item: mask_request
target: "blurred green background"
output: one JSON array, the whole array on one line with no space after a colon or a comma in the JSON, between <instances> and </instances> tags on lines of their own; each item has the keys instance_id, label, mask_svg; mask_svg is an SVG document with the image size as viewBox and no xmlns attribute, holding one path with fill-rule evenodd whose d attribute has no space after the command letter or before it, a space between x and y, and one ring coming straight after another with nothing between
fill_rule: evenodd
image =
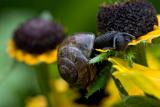
<instances>
[{"instance_id":1,"label":"blurred green background","mask_svg":"<svg viewBox=\"0 0 160 107\"><path fill-rule=\"evenodd\" d=\"M55 20L59 21L61 23L65 26L69 33L78 32L90 31L95 32L96 30L96 13L98 9L99 5L105 2L108 3L106 2L114 1L112 0L0 0L0 11L2 12L6 12L6 10L26 10L34 14L34 15L38 15L43 11L47 10L47 11L51 12ZM160 9L160 5L159 7L160 1L158 0L148 0L150 1L154 4L158 11L159 13ZM117 0L114 0L115 1Z\"/></svg>"},{"instance_id":2,"label":"blurred green background","mask_svg":"<svg viewBox=\"0 0 160 107\"><path fill-rule=\"evenodd\" d=\"M54 20L65 26L66 31L69 35L76 32L91 32L96 33L96 17L98 9L100 5L101 4L105 2L109 2L112 0L0 0L0 107L23 107L24 103L26 102L22 101L29 95L33 95L39 93L39 88L37 84L36 75L33 68L21 63L14 63L15 61L8 57L7 52L6 54L7 45L7 41L11 39L12 34L17 25L29 18L33 17L38 16L44 11L49 12L52 14ZM160 12L160 0L148 0L152 2L157 9L158 12ZM52 64L51 68L53 75L57 77L57 69L56 64Z\"/></svg>"}]
</instances>

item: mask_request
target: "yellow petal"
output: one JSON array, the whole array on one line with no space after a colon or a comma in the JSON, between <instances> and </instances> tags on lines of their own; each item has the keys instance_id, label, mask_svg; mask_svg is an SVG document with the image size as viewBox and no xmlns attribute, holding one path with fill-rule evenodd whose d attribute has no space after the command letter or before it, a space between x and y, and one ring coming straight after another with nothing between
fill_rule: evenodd
<instances>
[{"instance_id":1,"label":"yellow petal","mask_svg":"<svg viewBox=\"0 0 160 107\"><path fill-rule=\"evenodd\" d=\"M38 60L33 56L29 54L26 54L24 57L24 62L30 65L34 65L38 63Z\"/></svg>"},{"instance_id":2,"label":"yellow petal","mask_svg":"<svg viewBox=\"0 0 160 107\"><path fill-rule=\"evenodd\" d=\"M97 51L104 53L109 51L110 49L105 50L101 49L94 49Z\"/></svg>"},{"instance_id":3,"label":"yellow petal","mask_svg":"<svg viewBox=\"0 0 160 107\"><path fill-rule=\"evenodd\" d=\"M160 36L160 27L157 27L156 29L150 32L145 35L141 36L140 37L136 39L131 41L128 45L136 45L141 42L144 41L146 41L148 43L152 43L152 41L155 37L156 38Z\"/></svg>"},{"instance_id":4,"label":"yellow petal","mask_svg":"<svg viewBox=\"0 0 160 107\"><path fill-rule=\"evenodd\" d=\"M22 62L24 59L24 53L22 51L18 50L16 52L16 56L15 56L18 61Z\"/></svg>"},{"instance_id":5,"label":"yellow petal","mask_svg":"<svg viewBox=\"0 0 160 107\"><path fill-rule=\"evenodd\" d=\"M124 71L129 70L127 69L131 69L129 65L128 67L128 62L126 60L115 57L111 58L108 58L109 61L113 63L114 66L117 65L119 70L121 68L122 70L122 67ZM133 68L135 68L140 71L148 71L148 68L138 64L134 63L132 64Z\"/></svg>"},{"instance_id":6,"label":"yellow petal","mask_svg":"<svg viewBox=\"0 0 160 107\"><path fill-rule=\"evenodd\" d=\"M158 24L160 27L160 15L157 15L158 20Z\"/></svg>"},{"instance_id":7,"label":"yellow petal","mask_svg":"<svg viewBox=\"0 0 160 107\"><path fill-rule=\"evenodd\" d=\"M156 58L150 51L151 50L147 50L146 54L147 62L148 66L153 69L160 70L160 68L159 63L160 63Z\"/></svg>"},{"instance_id":8,"label":"yellow petal","mask_svg":"<svg viewBox=\"0 0 160 107\"><path fill-rule=\"evenodd\" d=\"M160 71L149 68L141 65L137 64L134 63L132 68L131 68L127 66L126 67L127 61L117 58L110 58L109 60L115 65L113 66L117 65L116 66L117 71L113 73L114 76L121 81L122 84L129 94L130 95L136 95L134 94L142 95L142 92L144 92L154 96L160 99ZM123 68L123 69L120 68L124 67Z\"/></svg>"},{"instance_id":9,"label":"yellow petal","mask_svg":"<svg viewBox=\"0 0 160 107\"><path fill-rule=\"evenodd\" d=\"M57 59L57 49L55 50L53 50L48 56L47 60L45 62L49 64L50 64L56 61Z\"/></svg>"},{"instance_id":10,"label":"yellow petal","mask_svg":"<svg viewBox=\"0 0 160 107\"><path fill-rule=\"evenodd\" d=\"M16 59L17 61L24 62L29 65L35 65L42 62L49 64L50 64L56 61L57 59L57 49L54 49L48 52L46 52L42 54L35 55L35 54L28 53L22 50L16 48L14 43L13 41L9 41L8 46L7 53L8 51L9 56Z\"/></svg>"},{"instance_id":11,"label":"yellow petal","mask_svg":"<svg viewBox=\"0 0 160 107\"><path fill-rule=\"evenodd\" d=\"M131 79L129 74L128 74L124 72L114 72L113 74L116 78L120 80L121 83L125 89L128 93L128 94L132 96L133 95L144 95L144 93L142 89L141 89L137 86L136 85Z\"/></svg>"},{"instance_id":12,"label":"yellow petal","mask_svg":"<svg viewBox=\"0 0 160 107\"><path fill-rule=\"evenodd\" d=\"M14 56L15 58L15 52L16 54L14 46L12 41L9 41L8 44L7 53L8 51L9 56L13 58Z\"/></svg>"},{"instance_id":13,"label":"yellow petal","mask_svg":"<svg viewBox=\"0 0 160 107\"><path fill-rule=\"evenodd\" d=\"M47 107L47 102L45 97L41 95L28 99L26 106L27 107Z\"/></svg>"},{"instance_id":14,"label":"yellow petal","mask_svg":"<svg viewBox=\"0 0 160 107\"><path fill-rule=\"evenodd\" d=\"M158 26L154 26L154 30L150 32L145 35L143 35L134 40L133 40L127 45L136 45L143 41L146 41L148 43L152 43L152 41L155 37L156 38L160 36L160 15L157 15L158 21Z\"/></svg>"},{"instance_id":15,"label":"yellow petal","mask_svg":"<svg viewBox=\"0 0 160 107\"><path fill-rule=\"evenodd\" d=\"M62 93L66 92L69 88L69 86L65 81L61 79L58 79L54 81L54 87L57 91L58 92Z\"/></svg>"},{"instance_id":16,"label":"yellow petal","mask_svg":"<svg viewBox=\"0 0 160 107\"><path fill-rule=\"evenodd\" d=\"M105 98L102 102L102 107L112 107L113 105L114 104L120 101L121 99L117 88L116 85L115 85L113 80L111 79L110 78L108 85L106 87L106 93L109 93L109 96Z\"/></svg>"},{"instance_id":17,"label":"yellow petal","mask_svg":"<svg viewBox=\"0 0 160 107\"><path fill-rule=\"evenodd\" d=\"M42 54L42 55L37 56L37 59L43 62L47 60L47 58L48 58L46 54Z\"/></svg>"}]
</instances>

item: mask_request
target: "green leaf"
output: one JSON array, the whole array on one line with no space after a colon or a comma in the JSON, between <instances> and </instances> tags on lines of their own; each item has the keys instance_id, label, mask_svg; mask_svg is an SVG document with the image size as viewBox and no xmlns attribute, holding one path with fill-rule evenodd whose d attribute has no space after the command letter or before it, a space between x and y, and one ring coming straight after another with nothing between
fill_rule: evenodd
<instances>
[{"instance_id":1,"label":"green leaf","mask_svg":"<svg viewBox=\"0 0 160 107\"><path fill-rule=\"evenodd\" d=\"M120 101L122 102L118 102L112 105L114 106L111 107L126 107L124 103L125 102Z\"/></svg>"},{"instance_id":2,"label":"green leaf","mask_svg":"<svg viewBox=\"0 0 160 107\"><path fill-rule=\"evenodd\" d=\"M126 106L127 107L160 107L160 102L157 100L149 97L141 96L129 96L131 97L126 97L126 100L125 98L124 102Z\"/></svg>"},{"instance_id":3,"label":"green leaf","mask_svg":"<svg viewBox=\"0 0 160 107\"><path fill-rule=\"evenodd\" d=\"M87 94L86 95L87 98L97 91L101 89L104 89L106 85L106 84L109 79L111 75L110 72L111 64L109 63L98 75L96 79L90 87Z\"/></svg>"},{"instance_id":4,"label":"green leaf","mask_svg":"<svg viewBox=\"0 0 160 107\"><path fill-rule=\"evenodd\" d=\"M134 53L135 52L131 51L127 53L127 59L129 67L132 67L133 61L134 63L133 59L135 58Z\"/></svg>"},{"instance_id":5,"label":"green leaf","mask_svg":"<svg viewBox=\"0 0 160 107\"><path fill-rule=\"evenodd\" d=\"M106 53L102 53L93 58L88 62L91 64L93 64L101 61L105 59L114 53L112 52L114 51L109 50L111 51L107 51Z\"/></svg>"},{"instance_id":6,"label":"green leaf","mask_svg":"<svg viewBox=\"0 0 160 107\"><path fill-rule=\"evenodd\" d=\"M134 61L135 62L142 65L147 66L146 53L146 45L148 45L142 42L139 44L134 46L130 46L129 48L133 53L134 51L134 58L135 56Z\"/></svg>"},{"instance_id":7,"label":"green leaf","mask_svg":"<svg viewBox=\"0 0 160 107\"><path fill-rule=\"evenodd\" d=\"M159 44L160 42L160 37L158 37L152 40L152 44Z\"/></svg>"},{"instance_id":8,"label":"green leaf","mask_svg":"<svg viewBox=\"0 0 160 107\"><path fill-rule=\"evenodd\" d=\"M122 99L124 100L113 105L113 107L160 107L160 103L159 100L151 98L152 97L142 96L130 96L126 97L125 99Z\"/></svg>"}]
</instances>

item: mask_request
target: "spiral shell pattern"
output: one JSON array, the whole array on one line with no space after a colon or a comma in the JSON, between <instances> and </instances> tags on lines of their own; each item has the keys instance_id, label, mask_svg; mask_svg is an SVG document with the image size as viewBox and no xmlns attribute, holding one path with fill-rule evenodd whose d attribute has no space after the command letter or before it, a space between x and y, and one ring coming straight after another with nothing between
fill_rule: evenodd
<instances>
[{"instance_id":1,"label":"spiral shell pattern","mask_svg":"<svg viewBox=\"0 0 160 107\"><path fill-rule=\"evenodd\" d=\"M58 52L58 67L60 74L64 80L66 80L71 86L78 87L84 87L88 86L91 81L93 81L96 75L97 70L95 65L92 65L88 63L90 57L92 53L92 49L94 44L95 37L94 34L84 33L80 33L82 34L76 34L70 37L69 37L65 40L63 42L60 46Z\"/></svg>"}]
</instances>

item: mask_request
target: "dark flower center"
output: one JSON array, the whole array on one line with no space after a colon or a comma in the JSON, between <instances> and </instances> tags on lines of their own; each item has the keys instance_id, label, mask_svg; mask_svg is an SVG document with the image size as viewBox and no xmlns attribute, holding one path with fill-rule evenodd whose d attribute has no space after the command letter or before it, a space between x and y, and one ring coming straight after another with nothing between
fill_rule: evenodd
<instances>
[{"instance_id":1,"label":"dark flower center","mask_svg":"<svg viewBox=\"0 0 160 107\"><path fill-rule=\"evenodd\" d=\"M125 32L133 35L137 37L141 36L153 30L154 26L154 25L158 25L158 21L156 15L156 11L153 5L149 2L145 0L130 0L130 1L123 3L116 4L110 5L102 5L100 9L97 17L98 31L103 34L108 31L116 31Z\"/></svg>"},{"instance_id":2,"label":"dark flower center","mask_svg":"<svg viewBox=\"0 0 160 107\"><path fill-rule=\"evenodd\" d=\"M52 49L55 49L60 42L64 39L64 32L63 27L57 24L50 21L45 20L38 18L34 18L19 26L17 30L16 30L14 34L13 39L17 48L33 54L40 54L44 52L46 52Z\"/></svg>"}]
</instances>

